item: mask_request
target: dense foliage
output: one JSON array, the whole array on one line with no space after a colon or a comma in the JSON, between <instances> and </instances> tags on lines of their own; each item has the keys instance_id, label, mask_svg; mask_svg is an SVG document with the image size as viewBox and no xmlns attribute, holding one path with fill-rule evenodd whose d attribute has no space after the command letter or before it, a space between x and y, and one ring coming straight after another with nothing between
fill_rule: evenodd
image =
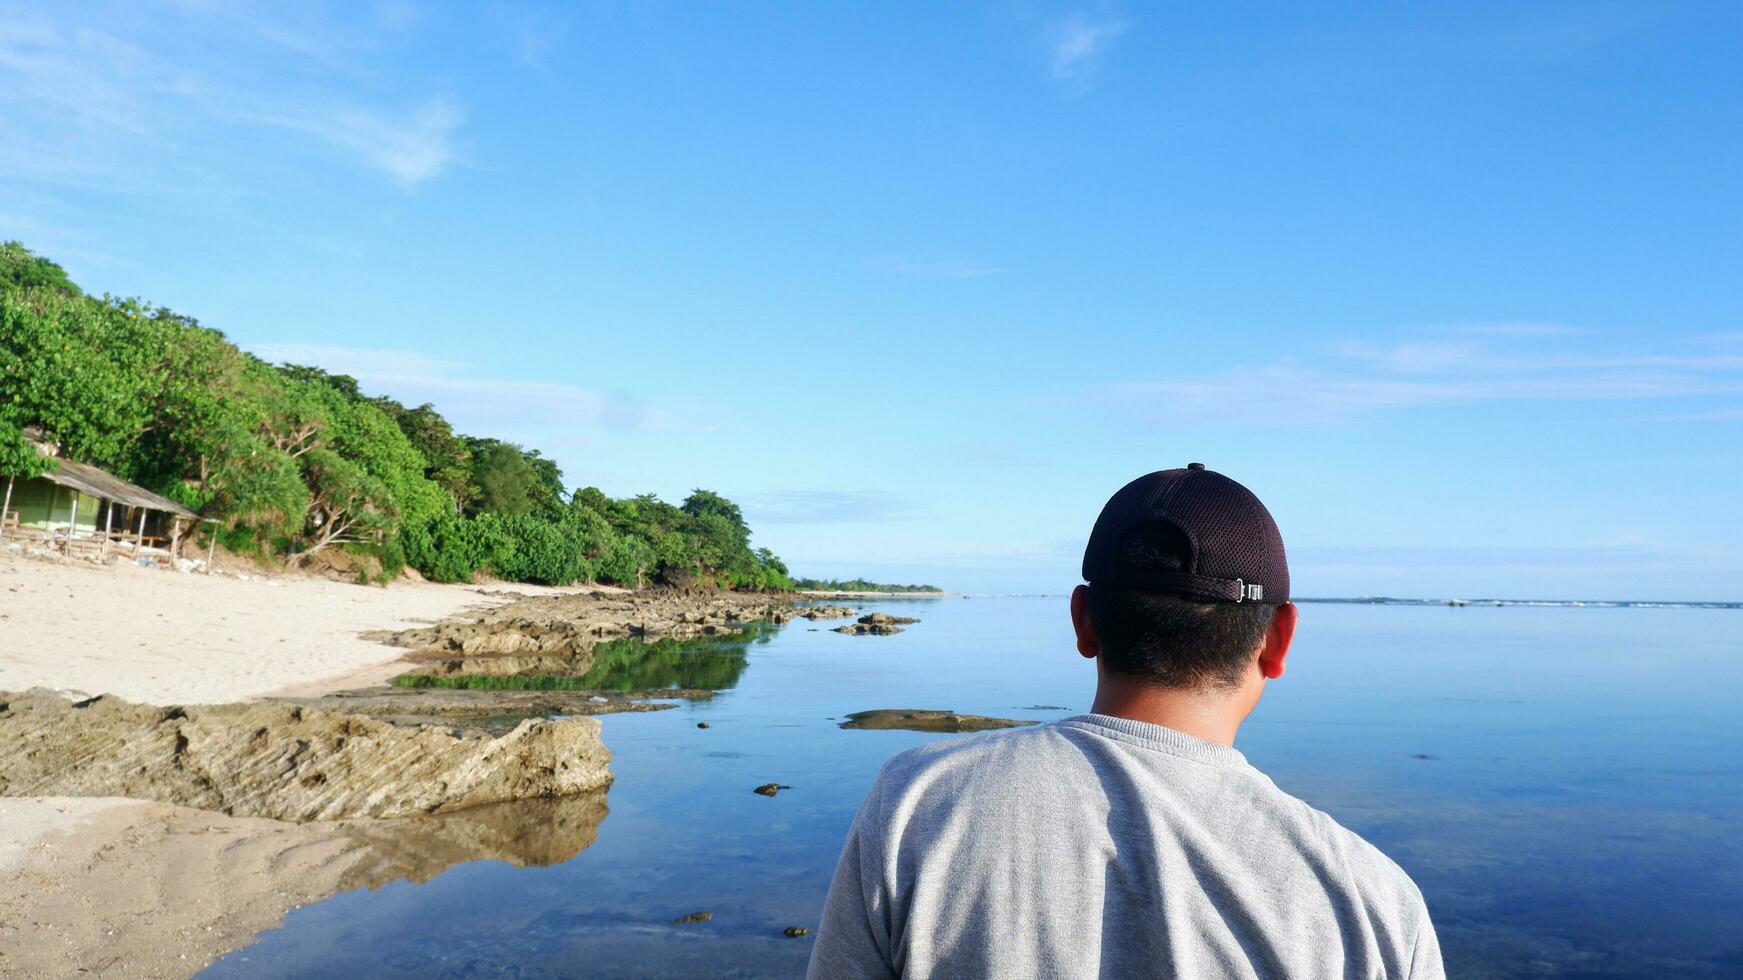
<instances>
[{"instance_id":1,"label":"dense foliage","mask_svg":"<svg viewBox=\"0 0 1743 980\"><path fill-rule=\"evenodd\" d=\"M790 589L787 568L768 550L750 548L750 531L736 504L701 489L675 507L650 494L616 501L593 487L567 493L558 465L532 448L458 434L431 404L408 408L387 397L367 397L354 379L307 366L266 364L193 319L144 302L84 295L59 266L14 242L0 244L0 473L31 476L55 464L30 446L24 430L34 428L66 458L92 463L170 497L223 524L222 541L293 565L332 547L377 555L389 575L407 563L437 581L465 581L482 572L506 579L556 584L595 580L637 586L650 583Z\"/></svg>"},{"instance_id":2,"label":"dense foliage","mask_svg":"<svg viewBox=\"0 0 1743 980\"><path fill-rule=\"evenodd\" d=\"M919 593L942 592L937 586L921 584L907 585L877 583L862 579L839 580L825 579L801 578L794 581L794 587L800 590L813 591L902 593Z\"/></svg>"}]
</instances>

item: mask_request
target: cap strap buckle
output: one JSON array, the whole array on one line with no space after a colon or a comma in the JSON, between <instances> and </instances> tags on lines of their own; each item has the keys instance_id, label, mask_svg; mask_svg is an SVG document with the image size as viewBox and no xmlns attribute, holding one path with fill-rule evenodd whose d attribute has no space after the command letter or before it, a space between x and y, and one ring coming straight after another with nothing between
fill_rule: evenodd
<instances>
[{"instance_id":1,"label":"cap strap buckle","mask_svg":"<svg viewBox=\"0 0 1743 980\"><path fill-rule=\"evenodd\" d=\"M1149 571L1121 569L1106 578L1095 580L1107 583L1111 587L1183 594L1187 596L1221 602L1264 601L1264 587L1257 583L1248 583L1242 578L1227 579L1190 573L1155 570Z\"/></svg>"}]
</instances>

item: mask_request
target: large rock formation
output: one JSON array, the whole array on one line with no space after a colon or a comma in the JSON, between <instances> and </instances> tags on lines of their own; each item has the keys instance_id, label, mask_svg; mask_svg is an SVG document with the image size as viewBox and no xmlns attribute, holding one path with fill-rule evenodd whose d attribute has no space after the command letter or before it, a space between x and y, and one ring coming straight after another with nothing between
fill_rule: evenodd
<instances>
[{"instance_id":1,"label":"large rock formation","mask_svg":"<svg viewBox=\"0 0 1743 980\"><path fill-rule=\"evenodd\" d=\"M653 591L626 593L596 592L522 598L482 613L410 630L375 634L372 638L426 653L568 656L604 640L627 636L688 638L735 633L754 621L785 623L806 611L795 609L789 597L750 593Z\"/></svg>"},{"instance_id":2,"label":"large rock formation","mask_svg":"<svg viewBox=\"0 0 1743 980\"><path fill-rule=\"evenodd\" d=\"M142 706L107 696L74 703L39 689L17 694L0 693L0 795L124 796L192 806L237 815L304 821L440 813L488 803L578 794L610 784L609 753L599 739L599 723L592 718L528 719L498 738L432 725L402 727L365 717L279 703L175 707Z\"/></svg>"}]
</instances>

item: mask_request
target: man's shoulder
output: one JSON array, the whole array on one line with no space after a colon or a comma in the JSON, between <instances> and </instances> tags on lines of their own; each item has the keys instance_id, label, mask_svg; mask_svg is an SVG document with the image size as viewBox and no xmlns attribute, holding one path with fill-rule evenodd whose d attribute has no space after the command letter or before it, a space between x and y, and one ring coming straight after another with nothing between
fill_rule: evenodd
<instances>
[{"instance_id":1,"label":"man's shoulder","mask_svg":"<svg viewBox=\"0 0 1743 980\"><path fill-rule=\"evenodd\" d=\"M1378 847L1325 812L1275 786L1266 776L1267 783L1272 786L1280 805L1290 810L1301 826L1307 828L1327 854L1340 863L1348 875L1372 895L1388 897L1403 905L1421 906L1423 901L1419 888L1404 869Z\"/></svg>"},{"instance_id":2,"label":"man's shoulder","mask_svg":"<svg viewBox=\"0 0 1743 980\"><path fill-rule=\"evenodd\" d=\"M887 761L880 772L879 782L886 795L922 785L975 773L983 777L1003 773L1021 773L1043 757L1064 746L1066 741L1055 724L1042 724L939 740L903 751Z\"/></svg>"}]
</instances>

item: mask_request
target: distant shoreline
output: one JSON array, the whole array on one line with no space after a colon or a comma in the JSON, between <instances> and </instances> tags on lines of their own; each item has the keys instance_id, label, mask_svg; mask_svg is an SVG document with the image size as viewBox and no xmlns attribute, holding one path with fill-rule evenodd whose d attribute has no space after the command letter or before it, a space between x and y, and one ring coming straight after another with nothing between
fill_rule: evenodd
<instances>
[{"instance_id":1,"label":"distant shoreline","mask_svg":"<svg viewBox=\"0 0 1743 980\"><path fill-rule=\"evenodd\" d=\"M1290 601L1306 604L1339 604L1461 608L1466 607L1511 608L1640 608L1743 610L1743 601L1615 600L1551 600L1484 598L1320 597L1300 597ZM947 591L907 592L798 590L795 594L806 599L878 599L968 597L974 595ZM1045 593L1012 593L1011 597L1047 597ZM996 594L983 596L987 598L1000 597ZM1068 593L1059 593L1062 599Z\"/></svg>"},{"instance_id":2,"label":"distant shoreline","mask_svg":"<svg viewBox=\"0 0 1743 980\"><path fill-rule=\"evenodd\" d=\"M1551 600L1472 598L1322 597L1304 597L1291 600L1297 603L1385 605L1410 606L1541 608L1663 608L1686 609L1743 609L1743 601L1611 600Z\"/></svg>"},{"instance_id":3,"label":"distant shoreline","mask_svg":"<svg viewBox=\"0 0 1743 980\"><path fill-rule=\"evenodd\" d=\"M959 594L946 591L908 591L896 592L862 591L808 590L797 590L796 594L809 598L834 598L849 599L914 597L933 598L953 596Z\"/></svg>"}]
</instances>

